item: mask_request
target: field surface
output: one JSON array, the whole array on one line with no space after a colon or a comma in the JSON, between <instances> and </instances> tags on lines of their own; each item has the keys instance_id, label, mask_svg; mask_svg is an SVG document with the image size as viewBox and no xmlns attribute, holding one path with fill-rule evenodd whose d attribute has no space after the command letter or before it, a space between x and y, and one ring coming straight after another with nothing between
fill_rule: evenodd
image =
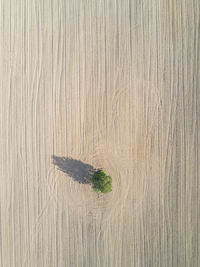
<instances>
[{"instance_id":1,"label":"field surface","mask_svg":"<svg viewBox=\"0 0 200 267\"><path fill-rule=\"evenodd\" d=\"M200 0L69 0L0 0L0 267L200 267L200 231L198 223L200 219L200 176L199 172L200 154ZM113 192L105 195L93 193L89 184L91 175L96 168L103 168L113 179Z\"/></svg>"}]
</instances>

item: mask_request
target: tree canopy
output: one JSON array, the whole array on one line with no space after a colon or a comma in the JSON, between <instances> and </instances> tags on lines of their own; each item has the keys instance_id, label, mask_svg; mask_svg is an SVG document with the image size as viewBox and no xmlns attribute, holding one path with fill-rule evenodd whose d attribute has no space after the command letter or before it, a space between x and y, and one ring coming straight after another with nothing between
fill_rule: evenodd
<instances>
[{"instance_id":1,"label":"tree canopy","mask_svg":"<svg viewBox=\"0 0 200 267\"><path fill-rule=\"evenodd\" d=\"M94 191L97 192L107 193L112 191L112 179L109 175L108 177L105 172L101 169L99 169L94 175L92 179L92 186Z\"/></svg>"}]
</instances>

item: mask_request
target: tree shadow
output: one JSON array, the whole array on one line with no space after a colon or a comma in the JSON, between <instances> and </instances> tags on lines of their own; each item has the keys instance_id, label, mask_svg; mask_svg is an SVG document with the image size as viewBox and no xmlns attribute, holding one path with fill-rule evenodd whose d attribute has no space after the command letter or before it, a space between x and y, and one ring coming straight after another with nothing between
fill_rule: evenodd
<instances>
[{"instance_id":1,"label":"tree shadow","mask_svg":"<svg viewBox=\"0 0 200 267\"><path fill-rule=\"evenodd\" d=\"M59 170L65 173L75 180L76 181L82 184L90 184L93 176L96 171L96 169L91 165L85 163L79 160L74 159L66 157L58 157L54 155L52 156L53 162L53 164L57 166Z\"/></svg>"}]
</instances>

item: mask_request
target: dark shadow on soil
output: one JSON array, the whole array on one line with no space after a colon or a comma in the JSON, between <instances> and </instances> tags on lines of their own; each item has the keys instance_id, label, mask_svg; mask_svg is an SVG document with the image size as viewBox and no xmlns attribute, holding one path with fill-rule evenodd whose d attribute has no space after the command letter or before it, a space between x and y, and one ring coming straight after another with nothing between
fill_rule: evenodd
<instances>
[{"instance_id":1,"label":"dark shadow on soil","mask_svg":"<svg viewBox=\"0 0 200 267\"><path fill-rule=\"evenodd\" d=\"M74 159L65 157L58 157L54 155L52 156L53 162L53 164L57 166L59 170L65 173L76 181L82 184L90 184L93 176L96 171L96 170L94 167L79 160Z\"/></svg>"}]
</instances>

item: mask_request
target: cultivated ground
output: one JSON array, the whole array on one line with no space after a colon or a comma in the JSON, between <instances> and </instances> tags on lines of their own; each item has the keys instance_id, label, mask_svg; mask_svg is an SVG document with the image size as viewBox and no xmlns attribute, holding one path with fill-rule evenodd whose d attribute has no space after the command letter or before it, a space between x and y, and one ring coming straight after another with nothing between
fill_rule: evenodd
<instances>
[{"instance_id":1,"label":"cultivated ground","mask_svg":"<svg viewBox=\"0 0 200 267\"><path fill-rule=\"evenodd\" d=\"M200 232L198 228L200 217L199 203L200 123L200 6L199 0L59 0L0 0L0 7L0 174L0 267L200 267ZM89 182L95 168L103 168L113 179L113 192L105 196L92 192Z\"/></svg>"}]
</instances>

